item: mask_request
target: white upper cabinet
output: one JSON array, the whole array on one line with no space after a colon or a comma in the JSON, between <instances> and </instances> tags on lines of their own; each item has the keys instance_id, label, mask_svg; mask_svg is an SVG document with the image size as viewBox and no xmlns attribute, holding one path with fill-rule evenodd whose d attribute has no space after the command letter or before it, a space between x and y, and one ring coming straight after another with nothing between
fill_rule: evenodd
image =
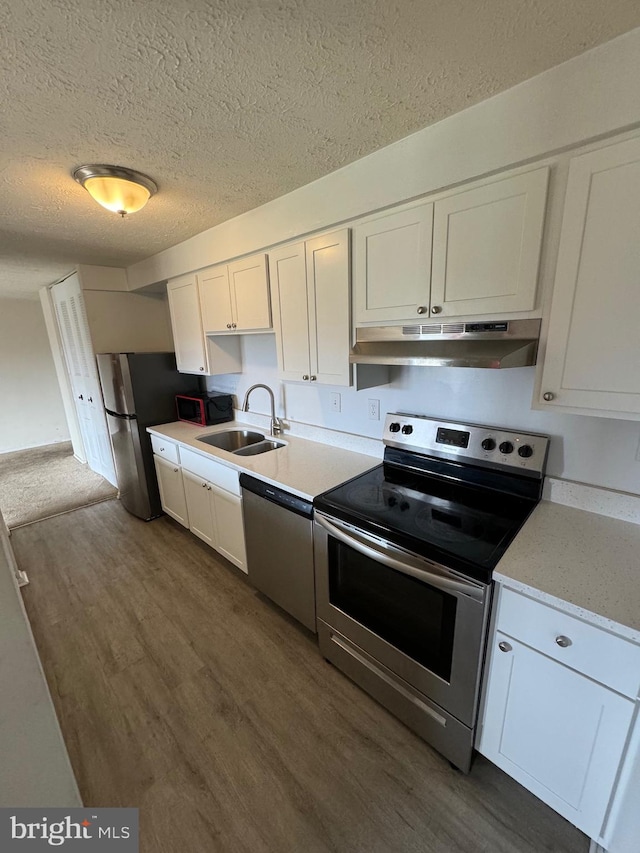
<instances>
[{"instance_id":1,"label":"white upper cabinet","mask_svg":"<svg viewBox=\"0 0 640 853\"><path fill-rule=\"evenodd\" d=\"M431 295L431 315L446 317L485 315L529 311L535 309L540 253L542 240L549 169L545 167L452 195L435 203Z\"/></svg>"},{"instance_id":2,"label":"white upper cabinet","mask_svg":"<svg viewBox=\"0 0 640 853\"><path fill-rule=\"evenodd\" d=\"M349 349L350 345L349 230L343 229L308 241L285 246L270 253L269 259L279 371L280 378L287 380L316 382L323 384L350 385Z\"/></svg>"},{"instance_id":3,"label":"white upper cabinet","mask_svg":"<svg viewBox=\"0 0 640 853\"><path fill-rule=\"evenodd\" d=\"M238 340L233 338L207 338L203 330L200 297L197 277L194 273L168 281L167 289L177 366L180 372L205 375L241 372L242 368L240 349Z\"/></svg>"},{"instance_id":4,"label":"white upper cabinet","mask_svg":"<svg viewBox=\"0 0 640 853\"><path fill-rule=\"evenodd\" d=\"M198 291L198 283L194 274L189 274L168 282L167 289L178 371L189 373L209 373L206 343L203 332Z\"/></svg>"},{"instance_id":5,"label":"white upper cabinet","mask_svg":"<svg viewBox=\"0 0 640 853\"><path fill-rule=\"evenodd\" d=\"M429 316L433 215L433 204L425 204L390 214L358 226L354 229L355 322L384 322Z\"/></svg>"},{"instance_id":6,"label":"white upper cabinet","mask_svg":"<svg viewBox=\"0 0 640 853\"><path fill-rule=\"evenodd\" d=\"M272 329L266 254L262 253L228 264L221 264L202 271L198 275L204 332L209 333L217 333L263 331Z\"/></svg>"},{"instance_id":7,"label":"white upper cabinet","mask_svg":"<svg viewBox=\"0 0 640 853\"><path fill-rule=\"evenodd\" d=\"M202 315L202 324L204 329L209 332L226 332L232 330L232 310L231 293L229 285L228 264L224 264L203 270L198 276Z\"/></svg>"},{"instance_id":8,"label":"white upper cabinet","mask_svg":"<svg viewBox=\"0 0 640 853\"><path fill-rule=\"evenodd\" d=\"M640 138L634 138L571 159L544 364L537 404L587 414L632 418L640 413L640 184Z\"/></svg>"},{"instance_id":9,"label":"white upper cabinet","mask_svg":"<svg viewBox=\"0 0 640 853\"><path fill-rule=\"evenodd\" d=\"M357 323L419 322L424 320L531 312L536 309L536 296L549 173L548 166L532 171L495 180L365 222L355 227L355 311Z\"/></svg>"}]
</instances>

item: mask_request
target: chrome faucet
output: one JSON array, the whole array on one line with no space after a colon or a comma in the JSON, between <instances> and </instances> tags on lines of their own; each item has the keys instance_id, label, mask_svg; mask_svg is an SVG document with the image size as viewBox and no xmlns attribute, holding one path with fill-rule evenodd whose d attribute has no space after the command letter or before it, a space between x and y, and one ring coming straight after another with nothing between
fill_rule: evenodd
<instances>
[{"instance_id":1,"label":"chrome faucet","mask_svg":"<svg viewBox=\"0 0 640 853\"><path fill-rule=\"evenodd\" d=\"M280 421L276 416L275 411L275 403L274 394L271 388L267 385L258 383L251 386L247 391L245 395L242 410L245 412L249 411L249 397L252 391L258 388L262 388L266 390L270 396L271 406L271 434L277 436L281 434L282 430L282 425Z\"/></svg>"}]
</instances>

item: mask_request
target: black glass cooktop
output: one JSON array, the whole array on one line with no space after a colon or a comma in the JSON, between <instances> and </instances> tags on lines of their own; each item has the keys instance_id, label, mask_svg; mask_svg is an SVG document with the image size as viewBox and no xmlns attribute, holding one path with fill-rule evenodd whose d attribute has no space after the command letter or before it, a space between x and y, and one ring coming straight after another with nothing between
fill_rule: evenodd
<instances>
[{"instance_id":1,"label":"black glass cooktop","mask_svg":"<svg viewBox=\"0 0 640 853\"><path fill-rule=\"evenodd\" d=\"M492 570L538 500L465 483L448 476L440 476L384 463L378 467L316 498L314 502L316 509L341 519L441 564L460 570L484 580L489 580Z\"/></svg>"}]
</instances>

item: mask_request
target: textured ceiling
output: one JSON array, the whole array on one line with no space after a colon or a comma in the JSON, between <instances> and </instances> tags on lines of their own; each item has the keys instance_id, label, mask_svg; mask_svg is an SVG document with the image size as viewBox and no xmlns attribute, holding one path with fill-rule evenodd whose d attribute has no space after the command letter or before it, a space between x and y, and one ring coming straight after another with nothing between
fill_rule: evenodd
<instances>
[{"instance_id":1,"label":"textured ceiling","mask_svg":"<svg viewBox=\"0 0 640 853\"><path fill-rule=\"evenodd\" d=\"M253 0L0 0L0 295L27 295L81 262L125 266L276 197L639 25L639 0ZM161 189L145 210L123 221L97 206L69 174L74 167L90 162L125 165L152 175Z\"/></svg>"}]
</instances>

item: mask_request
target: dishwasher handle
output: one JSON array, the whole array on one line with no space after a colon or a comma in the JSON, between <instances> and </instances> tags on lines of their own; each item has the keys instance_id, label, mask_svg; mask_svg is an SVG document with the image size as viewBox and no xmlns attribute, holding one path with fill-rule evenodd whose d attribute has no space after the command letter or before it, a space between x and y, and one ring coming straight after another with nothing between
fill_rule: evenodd
<instances>
[{"instance_id":1,"label":"dishwasher handle","mask_svg":"<svg viewBox=\"0 0 640 853\"><path fill-rule=\"evenodd\" d=\"M313 517L313 506L312 502L284 490L260 479L241 473L239 479L241 488L303 517L310 519Z\"/></svg>"}]
</instances>

